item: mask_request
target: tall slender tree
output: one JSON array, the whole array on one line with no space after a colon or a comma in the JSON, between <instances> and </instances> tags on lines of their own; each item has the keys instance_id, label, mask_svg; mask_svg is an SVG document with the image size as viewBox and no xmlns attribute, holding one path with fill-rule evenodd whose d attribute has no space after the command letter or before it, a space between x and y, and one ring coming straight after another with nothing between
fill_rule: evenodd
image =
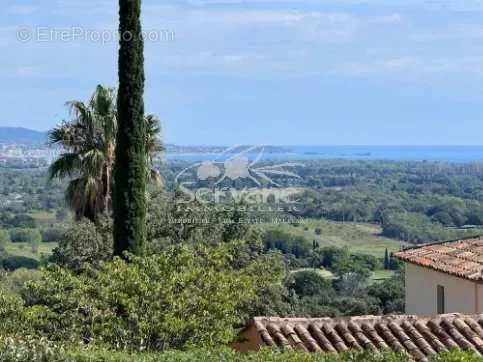
<instances>
[{"instance_id":1,"label":"tall slender tree","mask_svg":"<svg viewBox=\"0 0 483 362\"><path fill-rule=\"evenodd\" d=\"M145 170L146 160L145 142L146 136L146 128L144 120L144 43L142 34L141 15L141 0L119 0L120 36L119 65L118 112L118 125L115 172L114 197L114 254L120 256L126 251L139 255L143 255L145 240L146 198L146 174Z\"/></svg>"}]
</instances>

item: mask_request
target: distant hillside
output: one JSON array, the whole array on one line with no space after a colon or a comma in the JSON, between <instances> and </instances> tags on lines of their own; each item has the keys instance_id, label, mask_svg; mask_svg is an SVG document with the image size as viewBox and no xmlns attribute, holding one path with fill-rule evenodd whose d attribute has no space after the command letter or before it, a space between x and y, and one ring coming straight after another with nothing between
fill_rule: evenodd
<instances>
[{"instance_id":1,"label":"distant hillside","mask_svg":"<svg viewBox=\"0 0 483 362\"><path fill-rule=\"evenodd\" d=\"M0 143L30 144L43 144L47 142L47 132L42 132L23 128L7 127L0 127Z\"/></svg>"}]
</instances>

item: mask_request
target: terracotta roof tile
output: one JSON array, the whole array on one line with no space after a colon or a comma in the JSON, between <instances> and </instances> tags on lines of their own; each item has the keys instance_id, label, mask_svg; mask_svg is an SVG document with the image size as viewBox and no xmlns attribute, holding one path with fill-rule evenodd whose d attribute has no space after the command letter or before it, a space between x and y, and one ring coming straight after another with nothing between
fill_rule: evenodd
<instances>
[{"instance_id":1,"label":"terracotta roof tile","mask_svg":"<svg viewBox=\"0 0 483 362\"><path fill-rule=\"evenodd\" d=\"M483 281L483 237L474 238L423 245L407 249L395 254L399 258L404 261L422 266L464 278L477 281Z\"/></svg>"},{"instance_id":2,"label":"terracotta roof tile","mask_svg":"<svg viewBox=\"0 0 483 362\"><path fill-rule=\"evenodd\" d=\"M255 318L252 324L265 346L291 350L298 350L308 352L340 353L352 350L360 351L367 350L375 352L390 348L395 351L405 354L415 361L428 361L436 354L452 349L464 349L473 351L478 355L483 355L483 315L475 315L447 314L429 318L407 315L395 316L366 316L342 318L275 318L259 317Z\"/></svg>"}]
</instances>

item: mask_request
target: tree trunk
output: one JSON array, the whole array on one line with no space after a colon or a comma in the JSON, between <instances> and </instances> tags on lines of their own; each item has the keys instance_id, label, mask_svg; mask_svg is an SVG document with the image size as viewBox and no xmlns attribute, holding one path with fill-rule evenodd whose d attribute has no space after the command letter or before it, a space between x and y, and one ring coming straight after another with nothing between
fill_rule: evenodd
<instances>
[{"instance_id":1,"label":"tree trunk","mask_svg":"<svg viewBox=\"0 0 483 362\"><path fill-rule=\"evenodd\" d=\"M112 191L111 187L114 159L114 145L110 142L107 148L107 158L105 172L106 181L105 190L105 198L104 211L107 217L110 215L112 208Z\"/></svg>"},{"instance_id":2,"label":"tree trunk","mask_svg":"<svg viewBox=\"0 0 483 362\"><path fill-rule=\"evenodd\" d=\"M144 107L143 97L144 93L144 46L142 36L141 19L141 0L119 0L120 6L120 40L119 63L118 118L118 127L116 149L116 159L114 175L114 254L120 256L126 251L139 255L143 255L145 240L146 199L145 195L146 183L146 167Z\"/></svg>"}]
</instances>

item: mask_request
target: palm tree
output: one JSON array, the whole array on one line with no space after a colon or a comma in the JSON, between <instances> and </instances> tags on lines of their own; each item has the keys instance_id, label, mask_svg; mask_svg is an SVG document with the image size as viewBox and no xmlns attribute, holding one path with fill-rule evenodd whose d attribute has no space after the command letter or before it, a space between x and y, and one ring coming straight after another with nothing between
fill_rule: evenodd
<instances>
[{"instance_id":1,"label":"palm tree","mask_svg":"<svg viewBox=\"0 0 483 362\"><path fill-rule=\"evenodd\" d=\"M93 221L101 214L110 215L112 208L112 200L113 172L115 161L116 135L117 130L116 89L98 86L95 92L88 103L77 101L66 102L73 120L64 123L49 132L49 144L62 146L65 152L49 167L49 179L60 178L71 178L65 194L66 200L78 219L85 217ZM154 155L162 151L163 147L159 139L160 125L159 121L154 115L150 115L145 118L146 128L148 132L146 138L146 149L148 153L146 168L148 179L155 181L160 181L159 173L151 167Z\"/></svg>"}]
</instances>

